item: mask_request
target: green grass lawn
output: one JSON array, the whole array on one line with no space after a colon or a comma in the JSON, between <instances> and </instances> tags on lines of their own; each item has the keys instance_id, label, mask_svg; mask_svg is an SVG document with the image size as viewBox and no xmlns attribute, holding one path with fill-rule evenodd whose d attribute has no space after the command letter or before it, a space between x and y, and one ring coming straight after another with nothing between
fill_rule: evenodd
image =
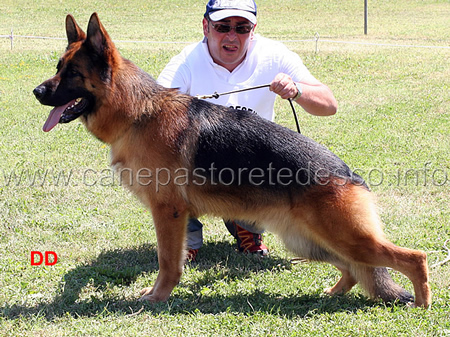
<instances>
[{"instance_id":1,"label":"green grass lawn","mask_svg":"<svg viewBox=\"0 0 450 337\"><path fill-rule=\"evenodd\" d=\"M79 122L58 126L48 135L41 131L50 109L40 105L32 94L33 88L55 73L57 62L66 45L65 40L35 40L16 37L11 51L10 39L0 38L0 328L1 336L429 336L450 336L450 262L433 268L430 273L434 305L428 310L371 302L357 286L348 295L330 298L322 294L323 289L334 284L340 274L331 266L313 263L293 264L289 253L275 236L267 233L264 240L271 250L270 257L262 260L236 253L234 243L220 219L204 217L205 246L200 251L199 262L187 265L181 281L167 303L153 304L137 302L139 290L154 283L158 269L155 237L151 214L113 179L109 167L109 149L90 135ZM369 35L363 35L363 1L326 1L260 0L258 4L258 33L282 41L299 54L313 74L332 89L339 103L339 112L333 117L313 117L297 108L302 132L330 148L366 179L377 196L387 236L396 244L428 252L430 266L446 259L449 253L443 246L450 237L450 155L449 78L450 4L442 0L369 1ZM51 0L31 2L4 0L0 3L0 35L29 35L65 38L64 22L66 14L72 13L82 28L86 28L90 14L96 11L123 55L157 78L167 61L187 44L202 39L201 21L206 1L183 0L143 1L91 1L88 5L78 0L67 2ZM54 251L59 255L56 266L37 267L30 264L30 251ZM289 104L279 99L276 104L278 123L293 129L295 125ZM393 271L394 280L412 292L412 284L402 275ZM317 54L313 36L320 35ZM399 45L414 45L446 48L403 47ZM156 43L139 43L130 41L152 41Z\"/></svg>"}]
</instances>

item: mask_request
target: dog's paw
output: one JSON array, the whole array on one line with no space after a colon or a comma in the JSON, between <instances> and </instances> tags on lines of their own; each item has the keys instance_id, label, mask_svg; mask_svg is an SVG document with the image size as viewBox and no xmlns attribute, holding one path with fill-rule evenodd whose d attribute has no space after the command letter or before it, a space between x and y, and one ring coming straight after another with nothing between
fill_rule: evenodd
<instances>
[{"instance_id":1,"label":"dog's paw","mask_svg":"<svg viewBox=\"0 0 450 337\"><path fill-rule=\"evenodd\" d=\"M139 300L140 302L147 301L154 303L159 302L165 302L169 298L170 292L169 295L162 295L154 292L154 287L148 287L150 288L145 288L140 291L141 298L140 296Z\"/></svg>"},{"instance_id":2,"label":"dog's paw","mask_svg":"<svg viewBox=\"0 0 450 337\"><path fill-rule=\"evenodd\" d=\"M151 301L151 299L153 291L153 287L149 287L142 289L140 292L141 298L140 296L139 301Z\"/></svg>"},{"instance_id":3,"label":"dog's paw","mask_svg":"<svg viewBox=\"0 0 450 337\"><path fill-rule=\"evenodd\" d=\"M333 290L333 287L329 287L331 288L327 288L323 290L323 293L329 296L333 296L335 294Z\"/></svg>"},{"instance_id":4,"label":"dog's paw","mask_svg":"<svg viewBox=\"0 0 450 337\"><path fill-rule=\"evenodd\" d=\"M415 303L413 302L407 302L406 305L407 308L415 308L417 307Z\"/></svg>"},{"instance_id":5,"label":"dog's paw","mask_svg":"<svg viewBox=\"0 0 450 337\"><path fill-rule=\"evenodd\" d=\"M333 286L333 287L328 288L324 289L323 293L326 295L331 296L338 296L343 295L348 291L340 287Z\"/></svg>"},{"instance_id":6,"label":"dog's paw","mask_svg":"<svg viewBox=\"0 0 450 337\"><path fill-rule=\"evenodd\" d=\"M146 287L148 288L144 288L140 291L140 295L143 296L149 295L153 293L153 287Z\"/></svg>"},{"instance_id":7,"label":"dog's paw","mask_svg":"<svg viewBox=\"0 0 450 337\"><path fill-rule=\"evenodd\" d=\"M418 308L429 309L431 308L431 304L426 305L422 304L418 304L414 302L408 302L407 304L406 302L406 307L409 308Z\"/></svg>"}]
</instances>

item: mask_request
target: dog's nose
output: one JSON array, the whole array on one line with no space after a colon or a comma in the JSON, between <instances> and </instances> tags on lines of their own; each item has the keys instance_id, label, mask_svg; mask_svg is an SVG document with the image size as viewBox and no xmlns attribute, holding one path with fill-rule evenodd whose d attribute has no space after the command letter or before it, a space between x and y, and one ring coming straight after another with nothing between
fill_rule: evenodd
<instances>
[{"instance_id":1,"label":"dog's nose","mask_svg":"<svg viewBox=\"0 0 450 337\"><path fill-rule=\"evenodd\" d=\"M33 90L33 93L38 100L41 100L45 95L46 91L46 87L42 85L41 85L37 87Z\"/></svg>"}]
</instances>

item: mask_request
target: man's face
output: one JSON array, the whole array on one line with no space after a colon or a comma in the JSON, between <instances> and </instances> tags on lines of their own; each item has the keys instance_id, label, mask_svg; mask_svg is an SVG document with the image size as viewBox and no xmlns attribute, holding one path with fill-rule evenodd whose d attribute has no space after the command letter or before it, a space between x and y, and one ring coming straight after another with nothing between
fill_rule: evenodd
<instances>
[{"instance_id":1,"label":"man's face","mask_svg":"<svg viewBox=\"0 0 450 337\"><path fill-rule=\"evenodd\" d=\"M219 21L213 21L209 22L205 17L203 20L203 26L204 34L207 39L209 52L215 63L219 64L231 72L242 62L245 57L254 33L254 27L249 33L243 34L237 34L234 28L226 33L221 33L215 30L213 26L221 24L227 25L234 27L244 25L252 25L248 20L241 17L230 17Z\"/></svg>"}]
</instances>

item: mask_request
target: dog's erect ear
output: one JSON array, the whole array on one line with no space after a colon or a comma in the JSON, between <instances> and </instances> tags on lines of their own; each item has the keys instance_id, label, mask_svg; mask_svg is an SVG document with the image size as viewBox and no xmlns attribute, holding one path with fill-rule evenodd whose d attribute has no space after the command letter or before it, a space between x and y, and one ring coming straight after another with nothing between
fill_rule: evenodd
<instances>
[{"instance_id":1,"label":"dog's erect ear","mask_svg":"<svg viewBox=\"0 0 450 337\"><path fill-rule=\"evenodd\" d=\"M100 21L97 13L93 13L89 21L87 32L87 41L94 50L100 55L104 55L106 50L110 49L112 42L108 34L103 26Z\"/></svg>"},{"instance_id":2,"label":"dog's erect ear","mask_svg":"<svg viewBox=\"0 0 450 337\"><path fill-rule=\"evenodd\" d=\"M66 32L68 40L69 45L72 43L84 40L86 37L85 33L82 30L76 22L73 16L69 14L66 18Z\"/></svg>"}]
</instances>

